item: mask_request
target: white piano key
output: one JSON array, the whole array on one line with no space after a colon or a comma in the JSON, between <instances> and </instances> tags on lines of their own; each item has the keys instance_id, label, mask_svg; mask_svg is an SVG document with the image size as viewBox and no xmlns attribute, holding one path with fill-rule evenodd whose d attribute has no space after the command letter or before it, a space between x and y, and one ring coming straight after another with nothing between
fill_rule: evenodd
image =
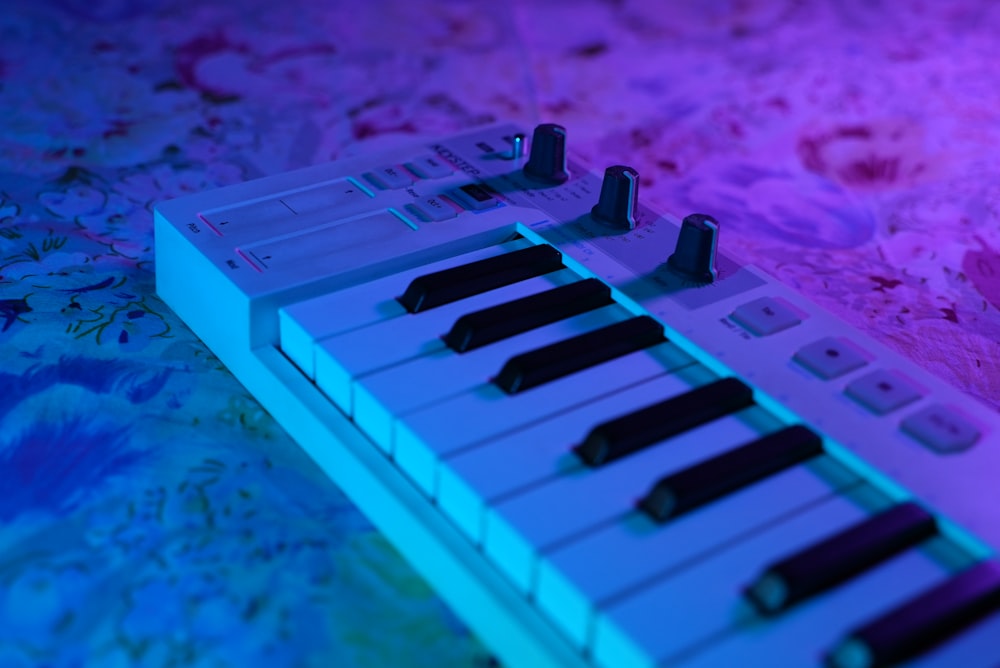
<instances>
[{"instance_id":1,"label":"white piano key","mask_svg":"<svg viewBox=\"0 0 1000 668\"><path fill-rule=\"evenodd\" d=\"M806 508L857 482L857 477L827 456L820 456L801 466L795 466L663 524L658 524L642 512L635 510L587 535L544 553L539 561L536 595L539 604L580 647L587 643L596 610L603 603L659 575L684 566L785 516ZM709 455L728 449L715 447ZM668 442L663 448L668 450L673 444ZM674 470L681 469L682 465L670 466Z\"/></svg>"},{"instance_id":2,"label":"white piano key","mask_svg":"<svg viewBox=\"0 0 1000 668\"><path fill-rule=\"evenodd\" d=\"M631 512L636 502L660 477L730 449L775 429L779 422L757 405L703 425L605 466L573 472L511 497L486 510L484 550L521 589L527 591L531 589L538 554L573 536Z\"/></svg>"},{"instance_id":3,"label":"white piano key","mask_svg":"<svg viewBox=\"0 0 1000 668\"><path fill-rule=\"evenodd\" d=\"M313 363L313 345L315 341L387 319L404 315L408 312L395 298L401 295L412 280L423 275L529 247L533 245L523 238L501 244L490 246L404 271L379 279L279 308L280 345L283 352L311 379L316 378Z\"/></svg>"},{"instance_id":4,"label":"white piano key","mask_svg":"<svg viewBox=\"0 0 1000 668\"><path fill-rule=\"evenodd\" d=\"M437 496L439 506L477 543L481 540L485 504L526 486L553 476L584 470L587 466L571 451L595 426L646 405L681 394L692 388L714 381L718 377L703 365L695 364L588 403L515 433L443 459L439 465Z\"/></svg>"},{"instance_id":5,"label":"white piano key","mask_svg":"<svg viewBox=\"0 0 1000 668\"><path fill-rule=\"evenodd\" d=\"M514 395L509 395L491 383L481 385L470 391L401 417L395 422L393 438L395 462L430 495L434 492L437 463L440 458L470 445L516 430L546 417L602 396L609 395L635 384L693 363L692 358L672 343L665 342L584 370Z\"/></svg>"},{"instance_id":6,"label":"white piano key","mask_svg":"<svg viewBox=\"0 0 1000 668\"><path fill-rule=\"evenodd\" d=\"M926 548L905 552L810 601L805 602L774 618L759 618L742 599L720 607L731 623L726 633L701 647L691 649L679 663L686 668L718 668L740 665L748 656L766 666L796 666L819 665L828 651L853 628L895 607L923 591L940 583L949 577L951 569L931 556ZM727 568L740 569L742 562L734 550L729 558L700 565L698 575L690 580L678 579L676 595L691 595L697 591L696 605L711 604L712 597L695 586L712 587L708 583Z\"/></svg>"},{"instance_id":7,"label":"white piano key","mask_svg":"<svg viewBox=\"0 0 1000 668\"><path fill-rule=\"evenodd\" d=\"M468 391L490 380L502 367L506 360L518 354L553 343L627 319L630 314L622 305L614 304L558 321L462 354L455 353L438 339L438 351L400 365L358 378L356 374L352 388L355 423L381 446L391 450L392 425L395 418L459 393Z\"/></svg>"},{"instance_id":8,"label":"white piano key","mask_svg":"<svg viewBox=\"0 0 1000 668\"><path fill-rule=\"evenodd\" d=\"M458 357L440 339L461 315L579 280L579 275L567 269L516 283L414 314L409 313L324 339L315 344L316 384L348 414L355 414L352 385L360 377L421 356L444 352L443 358ZM411 399L423 395L425 384L446 375L447 371L435 371L437 364L431 364L429 377L422 370L411 374L404 370L396 376L403 385L392 389ZM613 306L596 316L590 313L571 326L562 326L563 337L626 318L627 312L622 306ZM487 379L496 370L490 369L477 382ZM474 353L468 353L462 359L479 359ZM559 339L540 337L545 343ZM498 370L506 356L497 362ZM508 344L500 341L496 346Z\"/></svg>"}]
</instances>

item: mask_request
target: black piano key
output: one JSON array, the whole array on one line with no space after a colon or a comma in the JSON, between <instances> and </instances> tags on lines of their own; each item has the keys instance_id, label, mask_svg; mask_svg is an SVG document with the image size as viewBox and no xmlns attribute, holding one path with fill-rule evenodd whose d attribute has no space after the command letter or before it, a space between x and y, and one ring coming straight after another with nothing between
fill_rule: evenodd
<instances>
[{"instance_id":1,"label":"black piano key","mask_svg":"<svg viewBox=\"0 0 1000 668\"><path fill-rule=\"evenodd\" d=\"M687 512L727 494L808 459L823 452L822 439L804 426L792 426L749 443L678 472L661 478L639 503L639 507L655 520L662 522Z\"/></svg>"},{"instance_id":2,"label":"black piano key","mask_svg":"<svg viewBox=\"0 0 1000 668\"><path fill-rule=\"evenodd\" d=\"M746 407L753 403L753 390L735 378L725 378L651 405L601 424L592 429L583 442L574 448L574 452L587 464L594 467L603 465L658 442Z\"/></svg>"},{"instance_id":3,"label":"black piano key","mask_svg":"<svg viewBox=\"0 0 1000 668\"><path fill-rule=\"evenodd\" d=\"M988 560L970 568L852 632L826 658L826 664L832 668L877 668L894 665L918 656L989 614L1000 610L1000 564Z\"/></svg>"},{"instance_id":4,"label":"black piano key","mask_svg":"<svg viewBox=\"0 0 1000 668\"><path fill-rule=\"evenodd\" d=\"M510 358L492 382L509 394L514 394L659 343L665 340L662 325L649 316L639 316Z\"/></svg>"},{"instance_id":5,"label":"black piano key","mask_svg":"<svg viewBox=\"0 0 1000 668\"><path fill-rule=\"evenodd\" d=\"M766 568L764 572L747 590L747 596L763 614L778 613L807 598L843 582L936 534L938 525L932 515L914 503L903 503L844 530Z\"/></svg>"},{"instance_id":6,"label":"black piano key","mask_svg":"<svg viewBox=\"0 0 1000 668\"><path fill-rule=\"evenodd\" d=\"M461 353L573 316L613 303L609 286L597 279L592 278L576 282L465 315L459 318L442 340L453 350Z\"/></svg>"},{"instance_id":7,"label":"black piano key","mask_svg":"<svg viewBox=\"0 0 1000 668\"><path fill-rule=\"evenodd\" d=\"M416 313L564 268L561 253L551 246L539 245L462 265L417 277L409 285L402 296L396 298L410 313Z\"/></svg>"}]
</instances>

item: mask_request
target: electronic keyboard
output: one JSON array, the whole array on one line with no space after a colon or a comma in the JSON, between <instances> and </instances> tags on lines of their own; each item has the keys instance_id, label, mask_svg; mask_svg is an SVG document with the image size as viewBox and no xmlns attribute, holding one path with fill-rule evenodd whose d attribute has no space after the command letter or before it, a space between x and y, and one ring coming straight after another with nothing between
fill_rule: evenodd
<instances>
[{"instance_id":1,"label":"electronic keyboard","mask_svg":"<svg viewBox=\"0 0 1000 668\"><path fill-rule=\"evenodd\" d=\"M1000 419L997 414L725 251L718 238L726 223L703 211L676 218L643 205L636 170L618 164L595 174L568 157L565 128L547 123L529 132L510 125L491 126L415 147L338 161L160 203L155 212L157 291L505 664L521 666L888 666L996 668L1000 656Z\"/></svg>"}]
</instances>

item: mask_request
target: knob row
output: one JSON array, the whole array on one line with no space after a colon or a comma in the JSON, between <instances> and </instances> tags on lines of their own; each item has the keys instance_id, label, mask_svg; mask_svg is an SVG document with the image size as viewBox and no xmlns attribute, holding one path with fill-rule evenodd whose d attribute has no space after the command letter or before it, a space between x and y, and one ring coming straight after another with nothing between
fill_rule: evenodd
<instances>
[{"instance_id":1,"label":"knob row","mask_svg":"<svg viewBox=\"0 0 1000 668\"><path fill-rule=\"evenodd\" d=\"M719 223L707 214L692 214L684 218L675 248L667 262L668 267L685 279L699 283L710 283L717 278L716 258L719 229ZM631 230L636 227L639 175L634 168L616 164L605 170L598 202L591 210L592 218L617 228ZM540 124L534 129L528 159L523 168L524 174L534 180L553 185L563 184L569 177L566 152L566 129L556 124ZM515 156L520 154L520 145L511 154Z\"/></svg>"}]
</instances>

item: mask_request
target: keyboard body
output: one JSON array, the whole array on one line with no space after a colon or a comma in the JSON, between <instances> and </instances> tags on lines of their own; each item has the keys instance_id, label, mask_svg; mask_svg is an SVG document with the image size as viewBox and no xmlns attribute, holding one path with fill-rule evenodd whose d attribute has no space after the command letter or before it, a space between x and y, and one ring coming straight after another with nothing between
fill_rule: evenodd
<instances>
[{"instance_id":1,"label":"keyboard body","mask_svg":"<svg viewBox=\"0 0 1000 668\"><path fill-rule=\"evenodd\" d=\"M615 229L590 215L601 189L601 174L569 159L570 180L553 187L523 175L524 158L511 154L511 139L526 128L497 124L423 145L330 163L160 203L155 212L158 293L504 662L514 665L723 665L764 636L762 652L793 658L809 632L771 631L766 621L740 622L731 601L723 633L707 622L704 639L687 641L682 611L698 602L692 582L715 582L728 557L784 531L795 540L795 521L811 526L841 517L832 507L758 517L721 545L679 550L688 556L617 585L580 583L578 561L647 530L628 533L635 500L648 491L648 473L631 482L624 466L583 473L572 465L567 479L615 474L614 514L552 534L560 509L547 518L546 499L598 499L603 482L570 483L546 496L554 471L469 511L463 501L476 447L529 434L543 444L545 428L591 411L624 411L655 399L660 376L695 368L706 378L734 376L751 386L761 414L700 440L743 441L741 429L768 429L802 423L822 435L831 465L814 473L832 487L831 497L864 496L857 508L914 499L939 516L943 537L932 558L957 570L963 562L991 558L1000 544L1000 419L995 413L726 252L723 220L716 281L703 285L682 278L664 264L678 239L680 219L638 204L635 230ZM425 433L470 430L469 422L492 420L476 401L493 374L482 374L460 398L446 387L427 402L412 397L459 368L434 343L462 310L439 322L430 343L405 341L406 328L380 327L380 339L362 327L333 336L322 329L359 309L376 313L400 294L398 276L409 277L533 245L551 245L561 251L568 276L599 279L612 288L617 319L648 314L663 324L671 350L638 361L634 354L562 380L564 390L523 394L524 422L493 426L438 462ZM643 640L640 598L677 580L663 624L678 624L666 646ZM713 528L745 521L708 508L693 514L678 544L696 543ZM926 665L940 665L977 646L974 639L931 655ZM833 377L822 362L832 345L854 363ZM822 598L800 616L803 630L818 626L826 613ZM360 305L349 302L363 285L397 286ZM320 381L350 372L354 363L381 382ZM345 363L337 357L354 344L360 357ZM1000 621L989 618L978 634L1000 629ZM637 370L638 363L664 365L656 373ZM399 390L381 405L390 384ZM388 350L392 362L377 361Z\"/></svg>"}]
</instances>

